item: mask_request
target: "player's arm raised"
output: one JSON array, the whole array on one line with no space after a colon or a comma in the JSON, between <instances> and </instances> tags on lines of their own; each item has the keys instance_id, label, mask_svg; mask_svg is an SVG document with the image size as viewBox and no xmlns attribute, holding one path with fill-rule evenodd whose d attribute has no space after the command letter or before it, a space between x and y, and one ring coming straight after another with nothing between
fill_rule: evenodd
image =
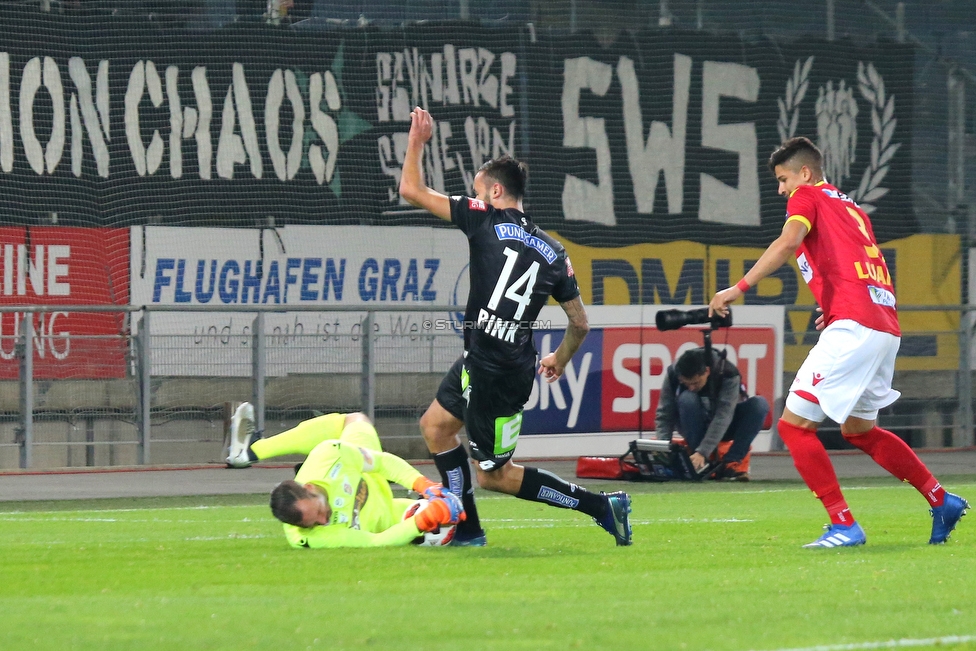
<instances>
[{"instance_id":1,"label":"player's arm raised","mask_svg":"<svg viewBox=\"0 0 976 651\"><path fill-rule=\"evenodd\" d=\"M808 228L806 224L798 220L791 219L786 222L780 236L770 244L753 267L749 270L738 284L718 292L709 303L709 314L717 313L722 316L728 314L730 304L742 296L747 288L754 286L761 280L780 267L789 259L793 257L808 232ZM740 284L746 284L745 289Z\"/></svg>"},{"instance_id":2,"label":"player's arm raised","mask_svg":"<svg viewBox=\"0 0 976 651\"><path fill-rule=\"evenodd\" d=\"M431 139L433 128L433 120L429 112L417 106L411 113L411 125L409 133L408 146L402 170L399 188L399 194L411 205L425 209L440 218L451 221L451 209L449 197L430 188L424 182L423 169L424 145Z\"/></svg>"}]
</instances>

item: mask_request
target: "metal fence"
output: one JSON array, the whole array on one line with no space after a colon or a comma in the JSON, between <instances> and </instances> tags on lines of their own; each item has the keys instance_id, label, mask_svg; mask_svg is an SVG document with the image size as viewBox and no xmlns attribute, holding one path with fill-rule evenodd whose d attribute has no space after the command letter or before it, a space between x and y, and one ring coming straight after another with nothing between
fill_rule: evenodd
<instances>
[{"instance_id":1,"label":"metal fence","mask_svg":"<svg viewBox=\"0 0 976 651\"><path fill-rule=\"evenodd\" d=\"M221 460L232 406L246 399L255 404L258 428L278 432L318 413L364 411L381 423L387 448L414 458L424 452L416 421L433 398L443 373L462 352L462 340L455 332L410 330L367 337L379 314L394 315L418 311L417 307L370 312L360 309L288 308L288 312L335 313L335 319L366 316L346 332L312 332L266 325L266 314L282 311L260 307L219 310L247 323L242 329L214 328L193 334L154 333L152 322L215 309L67 306L0 307L0 315L17 315L14 332L0 332L0 349L9 365L18 364L15 378L0 380L0 468L23 468L215 462ZM46 314L114 312L125 316L118 335L66 335L38 326ZM58 371L37 374L35 361L49 359L53 349L64 357ZM119 355L122 372L110 367L112 351ZM425 307L428 311L449 312L454 307ZM85 357L84 369L71 360ZM103 369L96 360L109 360ZM84 354L99 345L95 355Z\"/></svg>"},{"instance_id":2,"label":"metal fence","mask_svg":"<svg viewBox=\"0 0 976 651\"><path fill-rule=\"evenodd\" d=\"M410 327L378 334L378 320L418 311L416 306L370 312L360 308L288 309L297 312L335 312L336 321L353 313L366 316L348 332L309 332L265 325L267 314L278 310L249 307L222 311L250 321L241 334L217 328L186 335L153 334L153 321L213 309L73 306L0 307L0 313L31 314L18 319L18 331L0 334L0 353L8 363L18 362L17 378L0 381L0 468L27 468L221 462L232 405L247 399L254 404L258 428L278 432L318 413L359 410L375 418L387 448L412 459L426 455L416 422L434 396L443 373L463 350L458 333ZM902 306L901 312L940 311L958 317L959 329L924 334L959 337L959 367L940 371L898 371L895 382L904 397L882 413L880 422L916 447L973 446L972 346L976 306ZM36 324L54 312L113 312L124 316L119 335L60 335ZM57 353L70 370L55 377L38 377L36 362ZM121 356L123 372L104 373L91 358L110 363L115 353ZM821 434L829 447L844 445L837 429L827 424ZM84 367L71 369L71 356L93 351ZM423 312L455 312L456 306L430 306ZM786 371L782 380L785 394L793 375Z\"/></svg>"}]
</instances>

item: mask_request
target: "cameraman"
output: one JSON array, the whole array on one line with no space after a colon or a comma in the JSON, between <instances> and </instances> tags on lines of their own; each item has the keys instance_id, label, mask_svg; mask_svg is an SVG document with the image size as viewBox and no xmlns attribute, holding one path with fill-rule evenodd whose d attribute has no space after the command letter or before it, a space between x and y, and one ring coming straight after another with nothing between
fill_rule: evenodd
<instances>
[{"instance_id":1,"label":"cameraman","mask_svg":"<svg viewBox=\"0 0 976 651\"><path fill-rule=\"evenodd\" d=\"M718 352L700 347L685 351L666 372L656 413L657 435L668 440L676 429L684 438L691 453L690 459L697 471L701 471L721 441L731 441L731 445L721 460L722 464L715 474L715 478L748 481L748 465L745 461L752 442L757 435L769 410L769 403L761 396L748 397L743 387L738 369Z\"/></svg>"}]
</instances>

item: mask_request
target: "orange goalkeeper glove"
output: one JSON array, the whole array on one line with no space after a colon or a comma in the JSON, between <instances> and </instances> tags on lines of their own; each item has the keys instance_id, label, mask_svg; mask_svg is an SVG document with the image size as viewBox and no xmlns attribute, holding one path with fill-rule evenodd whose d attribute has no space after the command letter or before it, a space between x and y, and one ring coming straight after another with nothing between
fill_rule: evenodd
<instances>
[{"instance_id":1,"label":"orange goalkeeper glove","mask_svg":"<svg viewBox=\"0 0 976 651\"><path fill-rule=\"evenodd\" d=\"M444 488L442 484L435 482L422 475L413 482L412 490L418 493L427 499L431 499L435 497L444 497L447 492Z\"/></svg>"},{"instance_id":2,"label":"orange goalkeeper glove","mask_svg":"<svg viewBox=\"0 0 976 651\"><path fill-rule=\"evenodd\" d=\"M427 532L436 530L442 525L456 524L466 518L461 500L451 493L446 493L447 497L443 498L437 497L428 500L428 505L414 515L414 521L418 530Z\"/></svg>"}]
</instances>

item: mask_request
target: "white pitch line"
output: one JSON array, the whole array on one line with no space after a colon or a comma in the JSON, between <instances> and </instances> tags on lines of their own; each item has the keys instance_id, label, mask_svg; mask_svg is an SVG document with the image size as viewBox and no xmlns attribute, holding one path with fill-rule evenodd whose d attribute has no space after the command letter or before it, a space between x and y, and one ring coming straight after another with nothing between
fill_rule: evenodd
<instances>
[{"instance_id":1,"label":"white pitch line","mask_svg":"<svg viewBox=\"0 0 976 651\"><path fill-rule=\"evenodd\" d=\"M75 511L70 509L66 509L43 511L26 511L22 510L8 511L0 511L0 516L7 516L16 515L58 513L72 512L87 513L116 513L139 512L181 511L196 510L207 510L229 508L253 508L261 506L259 505L200 505L196 506L174 507L119 508L117 509L83 509Z\"/></svg>"},{"instance_id":2,"label":"white pitch line","mask_svg":"<svg viewBox=\"0 0 976 651\"><path fill-rule=\"evenodd\" d=\"M187 537L182 540L187 541L213 541L235 539L252 539L277 538L277 535L274 536L262 534L246 535L248 534L230 534L223 536L207 536Z\"/></svg>"},{"instance_id":3,"label":"white pitch line","mask_svg":"<svg viewBox=\"0 0 976 651\"><path fill-rule=\"evenodd\" d=\"M493 523L493 528L509 530L514 529L543 528L588 528L593 526L592 522L578 522L555 520L490 520L482 519L482 522ZM734 523L755 522L753 520L731 518L733 519L704 519L700 520L682 519L641 520L637 519L630 519L631 526L668 523L705 523L709 524L720 523Z\"/></svg>"},{"instance_id":4,"label":"white pitch line","mask_svg":"<svg viewBox=\"0 0 976 651\"><path fill-rule=\"evenodd\" d=\"M728 518L691 518L649 519L638 519L630 518L631 524L674 523L731 523L756 522L752 519ZM576 524L562 519L550 519L492 518L493 519L482 518L481 521L492 523L557 523Z\"/></svg>"},{"instance_id":5,"label":"white pitch line","mask_svg":"<svg viewBox=\"0 0 976 651\"><path fill-rule=\"evenodd\" d=\"M61 522L109 523L121 523L125 524L132 523L168 523L191 524L203 524L226 523L257 522L249 518L243 518L239 520L228 520L224 519L210 520L180 520L156 518L146 519L112 518L61 517L55 518L21 517L0 517L0 522L15 522L19 523L30 522L42 522L46 523Z\"/></svg>"},{"instance_id":6,"label":"white pitch line","mask_svg":"<svg viewBox=\"0 0 976 651\"><path fill-rule=\"evenodd\" d=\"M894 640L865 642L859 643L842 644L795 648L783 648L775 651L855 651L875 649L903 648L940 645L942 646L964 644L976 641L976 635L963 635L959 636L946 636L934 638L916 639L909 638Z\"/></svg>"}]
</instances>

